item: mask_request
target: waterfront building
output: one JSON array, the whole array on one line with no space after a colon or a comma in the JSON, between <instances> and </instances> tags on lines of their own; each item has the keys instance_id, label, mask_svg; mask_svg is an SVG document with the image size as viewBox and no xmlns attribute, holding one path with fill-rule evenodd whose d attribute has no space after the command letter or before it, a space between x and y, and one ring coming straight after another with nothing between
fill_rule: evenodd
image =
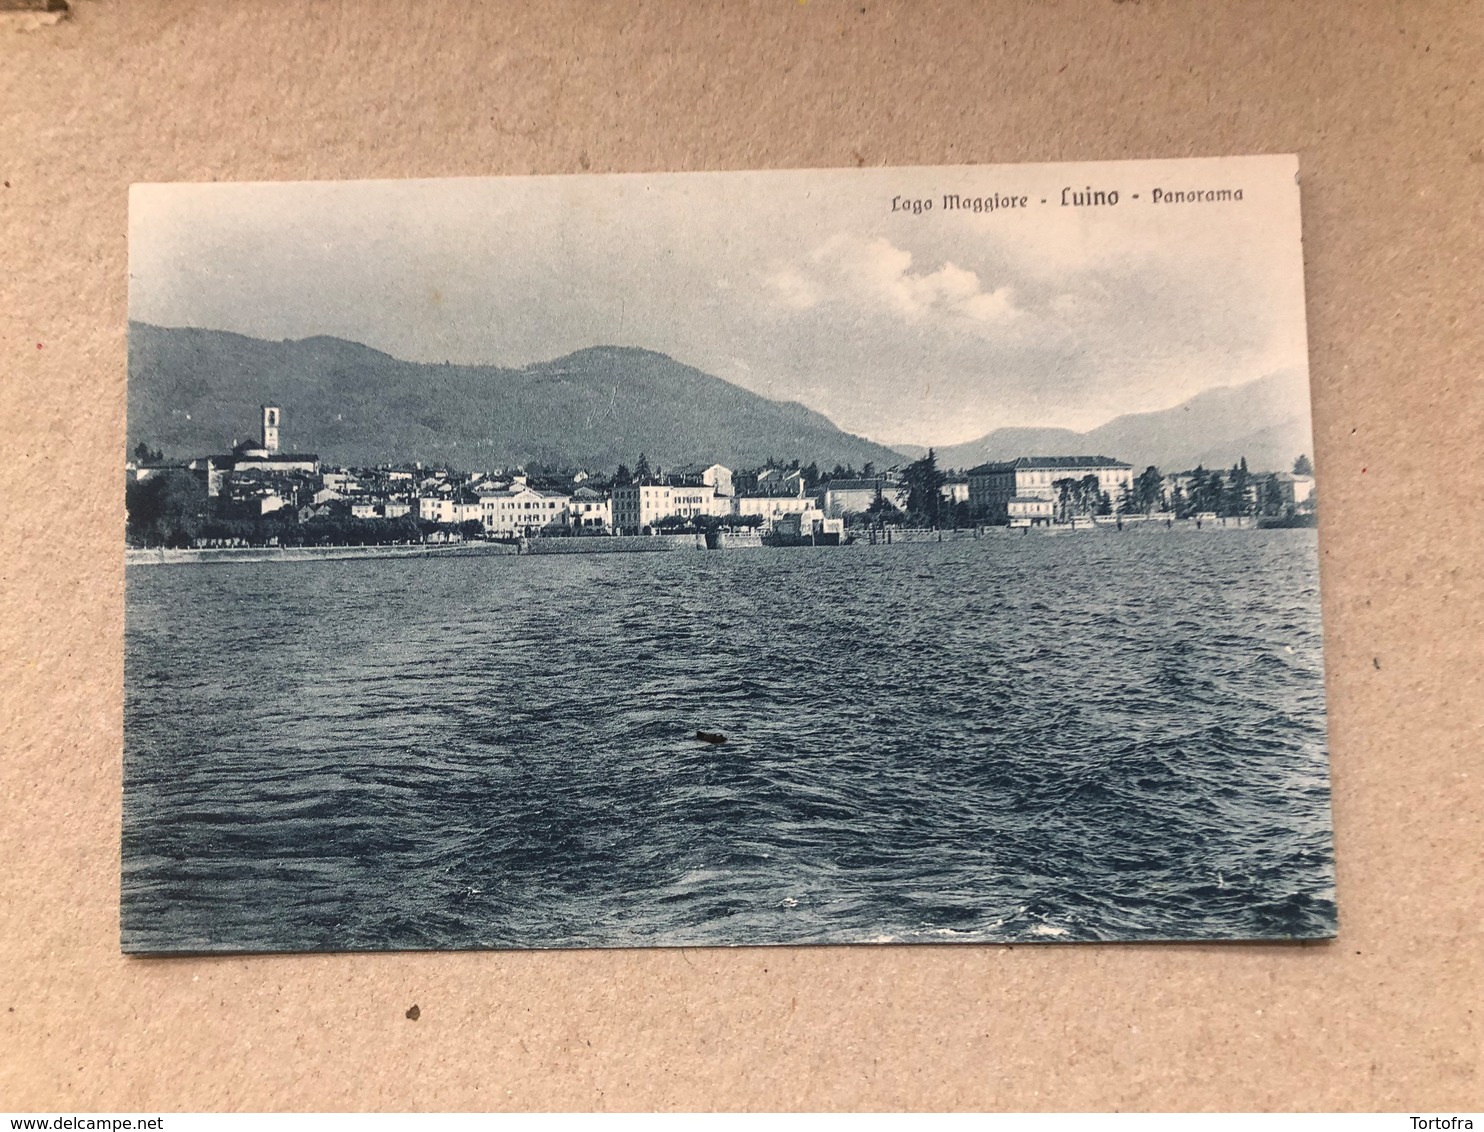
<instances>
[{"instance_id":1,"label":"waterfront building","mask_svg":"<svg viewBox=\"0 0 1484 1132\"><path fill-rule=\"evenodd\" d=\"M414 504L416 517L423 521L442 523L454 523L454 501L451 494L440 495L421 495L417 497Z\"/></svg>"},{"instance_id":2,"label":"waterfront building","mask_svg":"<svg viewBox=\"0 0 1484 1132\"><path fill-rule=\"evenodd\" d=\"M805 511L779 516L773 525L772 536L779 542L785 544L805 542L820 545L837 545L842 541L844 532L844 519L827 517L823 511L817 508L812 508Z\"/></svg>"},{"instance_id":3,"label":"waterfront building","mask_svg":"<svg viewBox=\"0 0 1484 1132\"><path fill-rule=\"evenodd\" d=\"M479 501L474 498L449 492L418 496L409 508L419 520L448 524L458 524L469 520L482 521L482 509ZM398 513L405 514L407 510Z\"/></svg>"},{"instance_id":4,"label":"waterfront building","mask_svg":"<svg viewBox=\"0 0 1484 1132\"><path fill-rule=\"evenodd\" d=\"M731 501L731 514L738 517L759 516L763 519L762 530L771 530L779 518L785 515L797 515L815 508L815 499L801 495L761 495L747 494L733 497Z\"/></svg>"},{"instance_id":5,"label":"waterfront building","mask_svg":"<svg viewBox=\"0 0 1484 1132\"><path fill-rule=\"evenodd\" d=\"M592 532L608 533L612 522L612 512L610 500L600 492L586 486L579 486L573 492L568 505L570 524L575 529Z\"/></svg>"},{"instance_id":6,"label":"waterfront building","mask_svg":"<svg viewBox=\"0 0 1484 1132\"><path fill-rule=\"evenodd\" d=\"M1279 472L1273 474L1273 478L1282 496L1285 506L1300 511L1313 510L1314 477L1310 475L1301 475Z\"/></svg>"},{"instance_id":7,"label":"waterfront building","mask_svg":"<svg viewBox=\"0 0 1484 1132\"><path fill-rule=\"evenodd\" d=\"M364 519L391 519L409 515L412 510L412 505L406 501L391 498L377 497L353 501L349 505L352 517ZM459 501L453 501L453 506L448 513L455 515L459 514ZM438 521L463 521L462 518Z\"/></svg>"},{"instance_id":8,"label":"waterfront building","mask_svg":"<svg viewBox=\"0 0 1484 1132\"><path fill-rule=\"evenodd\" d=\"M570 497L559 491L533 488L523 484L512 484L509 488L480 491L471 517L479 519L487 533L495 537L514 537L529 536L547 530L564 528L568 525Z\"/></svg>"},{"instance_id":9,"label":"waterfront building","mask_svg":"<svg viewBox=\"0 0 1484 1132\"><path fill-rule=\"evenodd\" d=\"M1007 516L1010 527L1049 526L1053 522L1056 504L1055 500L1041 496L1014 496L1007 503Z\"/></svg>"},{"instance_id":10,"label":"waterfront building","mask_svg":"<svg viewBox=\"0 0 1484 1132\"><path fill-rule=\"evenodd\" d=\"M1106 456L1039 456L979 465L968 472L969 502L992 523L1010 523L1010 501L1036 499L1055 502L1058 496L1057 481L1070 479L1079 481L1089 476L1097 477L1100 491L1116 502L1133 483L1132 465ZM1016 517L1023 519L1031 517L1029 505L1023 503Z\"/></svg>"},{"instance_id":11,"label":"waterfront building","mask_svg":"<svg viewBox=\"0 0 1484 1132\"><path fill-rule=\"evenodd\" d=\"M731 513L731 499L718 495L710 485L687 485L664 482L615 484L612 495L612 526L624 534L638 534L661 519L672 516L691 518L705 515L723 517Z\"/></svg>"},{"instance_id":12,"label":"waterfront building","mask_svg":"<svg viewBox=\"0 0 1484 1132\"><path fill-rule=\"evenodd\" d=\"M828 481L824 486L820 496L820 507L829 518L841 518L846 515L866 512L879 498L899 509L905 509L908 493L906 486L882 476L865 479L845 479Z\"/></svg>"}]
</instances>

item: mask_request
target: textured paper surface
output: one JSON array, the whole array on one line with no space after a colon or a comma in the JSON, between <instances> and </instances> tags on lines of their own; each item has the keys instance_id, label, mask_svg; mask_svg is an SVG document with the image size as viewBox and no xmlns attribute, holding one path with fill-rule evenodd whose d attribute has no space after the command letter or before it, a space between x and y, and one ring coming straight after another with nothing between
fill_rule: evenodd
<instances>
[{"instance_id":1,"label":"textured paper surface","mask_svg":"<svg viewBox=\"0 0 1484 1132\"><path fill-rule=\"evenodd\" d=\"M854 4L452 7L78 3L73 19L26 31L0 25L0 348L5 359L4 733L0 969L0 1099L16 1109L855 1107L984 1108L1476 1108L1481 1107L1481 702L1480 463L1484 150L1484 28L1469 4L1314 8L1144 3L918 8ZM266 179L1104 159L1293 151L1302 159L1316 459L1326 499L1321 529L1341 932L1330 944L639 951L137 960L117 952L121 563L127 184L147 180Z\"/></svg>"}]
</instances>

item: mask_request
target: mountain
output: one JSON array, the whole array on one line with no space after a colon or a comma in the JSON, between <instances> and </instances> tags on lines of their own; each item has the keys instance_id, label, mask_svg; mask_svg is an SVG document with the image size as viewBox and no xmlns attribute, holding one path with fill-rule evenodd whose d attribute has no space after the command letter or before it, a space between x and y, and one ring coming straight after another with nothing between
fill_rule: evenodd
<instances>
[{"instance_id":1,"label":"mountain","mask_svg":"<svg viewBox=\"0 0 1484 1132\"><path fill-rule=\"evenodd\" d=\"M1295 371L1281 371L1241 385L1208 390L1168 410L1122 415L1084 434L1064 429L1002 428L971 442L937 448L936 455L940 467L966 468L988 461L1012 459L1024 455L1109 455L1141 468L1153 464L1169 472L1200 466L1225 468L1245 457L1253 471L1287 470L1300 453L1312 454L1312 430L1306 381Z\"/></svg>"},{"instance_id":2,"label":"mountain","mask_svg":"<svg viewBox=\"0 0 1484 1132\"><path fill-rule=\"evenodd\" d=\"M518 369L407 362L354 342L328 337L270 342L221 331L130 323L128 446L143 441L175 458L228 451L235 440L257 435L261 404L278 404L283 410L282 447L316 453L329 464L446 463L467 470L534 463L608 471L645 453L653 466L716 461L735 467L759 466L769 458L886 466L901 462L894 450L838 429L828 418L797 403L772 401L661 354L634 348L600 346Z\"/></svg>"}]
</instances>

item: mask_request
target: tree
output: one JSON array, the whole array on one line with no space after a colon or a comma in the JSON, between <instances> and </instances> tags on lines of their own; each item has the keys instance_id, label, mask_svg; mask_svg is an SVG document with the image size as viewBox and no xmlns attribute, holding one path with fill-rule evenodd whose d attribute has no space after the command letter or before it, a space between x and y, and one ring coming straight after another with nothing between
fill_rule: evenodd
<instances>
[{"instance_id":1,"label":"tree","mask_svg":"<svg viewBox=\"0 0 1484 1132\"><path fill-rule=\"evenodd\" d=\"M208 502L205 486L197 476L185 470L170 470L154 474L142 482L136 481L128 485L126 491L127 533L129 541L143 546L187 546L200 532L205 522Z\"/></svg>"},{"instance_id":2,"label":"tree","mask_svg":"<svg viewBox=\"0 0 1484 1132\"><path fill-rule=\"evenodd\" d=\"M484 526L478 519L467 519L460 523L458 528L463 538L470 540L482 537L484 533Z\"/></svg>"},{"instance_id":3,"label":"tree","mask_svg":"<svg viewBox=\"0 0 1484 1132\"><path fill-rule=\"evenodd\" d=\"M625 465L620 464L617 469L613 481L615 485L622 484L627 484L633 481L633 475Z\"/></svg>"},{"instance_id":4,"label":"tree","mask_svg":"<svg viewBox=\"0 0 1484 1132\"><path fill-rule=\"evenodd\" d=\"M1162 510L1164 505L1163 476L1156 466L1148 466L1133 482L1131 494L1133 505L1132 510L1146 514L1154 510Z\"/></svg>"},{"instance_id":5,"label":"tree","mask_svg":"<svg viewBox=\"0 0 1484 1132\"><path fill-rule=\"evenodd\" d=\"M875 467L873 462L867 461L863 466L861 473L861 478L869 479L874 477L875 473Z\"/></svg>"},{"instance_id":6,"label":"tree","mask_svg":"<svg viewBox=\"0 0 1484 1132\"><path fill-rule=\"evenodd\" d=\"M1112 500L1101 488L1100 480L1096 475L1090 474L1080 479L1066 478L1054 481L1052 485L1056 492L1056 519L1060 522L1068 522L1080 517L1112 513Z\"/></svg>"},{"instance_id":7,"label":"tree","mask_svg":"<svg viewBox=\"0 0 1484 1132\"><path fill-rule=\"evenodd\" d=\"M645 454L641 453L634 471L635 479L641 482L650 478L652 474L650 465Z\"/></svg>"},{"instance_id":8,"label":"tree","mask_svg":"<svg viewBox=\"0 0 1484 1132\"><path fill-rule=\"evenodd\" d=\"M1312 464L1309 458L1306 454L1301 454L1294 462L1292 468L1292 474L1300 476L1312 476L1314 472Z\"/></svg>"},{"instance_id":9,"label":"tree","mask_svg":"<svg viewBox=\"0 0 1484 1132\"><path fill-rule=\"evenodd\" d=\"M1260 492L1258 504L1259 513L1264 516L1278 516L1283 514L1286 508L1286 502L1285 497L1276 477L1271 475L1264 478Z\"/></svg>"},{"instance_id":10,"label":"tree","mask_svg":"<svg viewBox=\"0 0 1484 1132\"><path fill-rule=\"evenodd\" d=\"M134 448L133 453L136 463L141 465L156 464L163 462L164 457L163 452L157 449L151 449L146 442L142 441Z\"/></svg>"},{"instance_id":11,"label":"tree","mask_svg":"<svg viewBox=\"0 0 1484 1132\"><path fill-rule=\"evenodd\" d=\"M1176 518L1185 519L1192 509L1181 485L1177 482L1172 488L1170 495L1170 508L1174 513Z\"/></svg>"},{"instance_id":12,"label":"tree","mask_svg":"<svg viewBox=\"0 0 1484 1132\"><path fill-rule=\"evenodd\" d=\"M892 502L885 497L878 486L875 500L867 508L865 514L869 522L884 526L888 523L900 525L906 517Z\"/></svg>"},{"instance_id":13,"label":"tree","mask_svg":"<svg viewBox=\"0 0 1484 1132\"><path fill-rule=\"evenodd\" d=\"M1055 517L1057 522L1067 522L1076 515L1076 496L1078 485L1077 481L1071 478L1062 478L1053 481L1052 486L1056 493L1056 500Z\"/></svg>"},{"instance_id":14,"label":"tree","mask_svg":"<svg viewBox=\"0 0 1484 1132\"><path fill-rule=\"evenodd\" d=\"M1215 512L1220 510L1225 488L1223 477L1220 471L1212 470L1207 477L1200 511L1206 511Z\"/></svg>"},{"instance_id":15,"label":"tree","mask_svg":"<svg viewBox=\"0 0 1484 1132\"><path fill-rule=\"evenodd\" d=\"M1209 471L1198 465L1189 475L1189 486L1187 492L1187 501L1188 513L1218 512L1222 506L1224 487L1223 475L1218 471Z\"/></svg>"},{"instance_id":16,"label":"tree","mask_svg":"<svg viewBox=\"0 0 1484 1132\"><path fill-rule=\"evenodd\" d=\"M930 527L938 526L943 504L941 489L946 479L937 467L934 449L930 448L924 457L908 465L903 476L908 488L907 512L916 520Z\"/></svg>"},{"instance_id":17,"label":"tree","mask_svg":"<svg viewBox=\"0 0 1484 1132\"><path fill-rule=\"evenodd\" d=\"M1245 459L1243 457L1239 464L1234 464L1229 473L1226 486L1221 499L1221 512L1228 516L1240 516L1248 513L1249 505L1247 491L1250 478Z\"/></svg>"}]
</instances>

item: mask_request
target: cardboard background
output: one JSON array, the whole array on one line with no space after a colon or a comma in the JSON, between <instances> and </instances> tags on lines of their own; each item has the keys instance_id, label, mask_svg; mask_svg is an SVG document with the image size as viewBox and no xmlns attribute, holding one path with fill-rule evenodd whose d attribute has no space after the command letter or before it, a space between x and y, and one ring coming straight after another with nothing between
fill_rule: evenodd
<instances>
[{"instance_id":1,"label":"cardboard background","mask_svg":"<svg viewBox=\"0 0 1484 1132\"><path fill-rule=\"evenodd\" d=\"M0 21L0 536L0 727L0 1108L55 1110L406 1108L1371 1108L1444 1111L1484 1107L1481 768L1484 744L1481 425L1484 421L1484 21L1477 3L1217 4L1166 1L925 5L785 0L748 4L123 2L75 0L72 19L26 31ZM123 959L117 942L126 296L126 189L130 182L1073 160L1291 151L1301 154L1341 913L1338 943L1300 946L1023 946L373 955L167 960Z\"/></svg>"}]
</instances>

